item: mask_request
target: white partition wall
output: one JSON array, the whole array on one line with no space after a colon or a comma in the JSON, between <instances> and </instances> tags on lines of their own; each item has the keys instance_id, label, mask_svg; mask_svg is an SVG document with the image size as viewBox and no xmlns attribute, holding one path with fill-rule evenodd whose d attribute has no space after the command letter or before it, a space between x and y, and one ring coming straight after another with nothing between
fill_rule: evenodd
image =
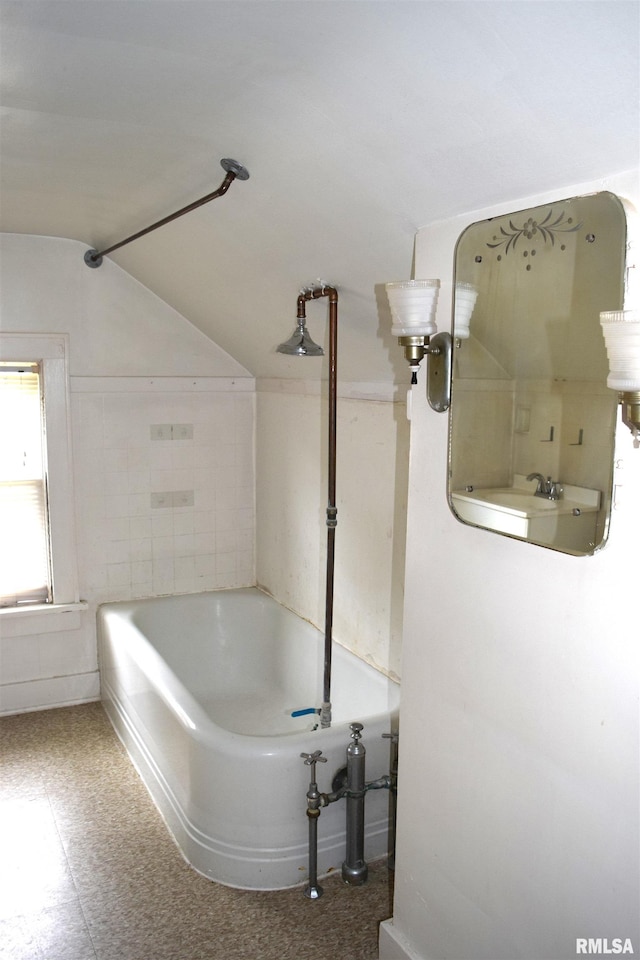
<instances>
[{"instance_id":1,"label":"white partition wall","mask_svg":"<svg viewBox=\"0 0 640 960\"><path fill-rule=\"evenodd\" d=\"M611 949L630 938L635 953L640 952L638 924L639 884L639 639L637 611L637 552L640 539L640 455L626 426L617 432L615 499L608 544L593 557L572 557L460 524L446 505L447 419L427 407L423 376L413 395L402 673L403 677L394 919L383 925L380 942L381 960L515 960L572 960L590 938ZM423 229L417 239L416 274L451 280L454 243L467 223L548 200L605 188L638 202L636 175L565 187L540 197L521 199ZM447 296L438 319L440 328L449 327Z\"/></svg>"}]
</instances>

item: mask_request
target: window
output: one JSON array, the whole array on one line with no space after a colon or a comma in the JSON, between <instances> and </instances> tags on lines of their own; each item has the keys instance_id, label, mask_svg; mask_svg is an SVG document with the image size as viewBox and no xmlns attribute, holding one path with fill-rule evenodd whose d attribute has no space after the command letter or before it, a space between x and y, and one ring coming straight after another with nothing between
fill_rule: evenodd
<instances>
[{"instance_id":1,"label":"window","mask_svg":"<svg viewBox=\"0 0 640 960\"><path fill-rule=\"evenodd\" d=\"M0 527L3 545L0 551L0 606L16 606L21 604L51 602L52 596L49 554L49 532L46 489L46 472L40 366L33 362L13 364L0 361Z\"/></svg>"},{"instance_id":2,"label":"window","mask_svg":"<svg viewBox=\"0 0 640 960\"><path fill-rule=\"evenodd\" d=\"M76 560L67 364L67 337L62 334L2 334L0 338L0 377L6 406L0 409L0 605L3 614L44 604L51 607L78 602L77 567Z\"/></svg>"}]
</instances>

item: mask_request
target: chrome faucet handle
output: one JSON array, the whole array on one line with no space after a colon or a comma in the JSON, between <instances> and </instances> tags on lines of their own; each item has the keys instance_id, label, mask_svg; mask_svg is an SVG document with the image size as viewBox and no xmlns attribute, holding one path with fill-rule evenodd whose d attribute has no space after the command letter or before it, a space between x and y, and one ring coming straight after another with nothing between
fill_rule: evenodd
<instances>
[{"instance_id":1,"label":"chrome faucet handle","mask_svg":"<svg viewBox=\"0 0 640 960\"><path fill-rule=\"evenodd\" d=\"M356 743L360 740L362 735L361 731L363 730L363 724L358 722L350 723L350 728L352 732L351 737Z\"/></svg>"},{"instance_id":2,"label":"chrome faucet handle","mask_svg":"<svg viewBox=\"0 0 640 960\"><path fill-rule=\"evenodd\" d=\"M564 491L562 484L558 481L554 481L549 478L548 493L549 499L557 500L560 499Z\"/></svg>"},{"instance_id":3,"label":"chrome faucet handle","mask_svg":"<svg viewBox=\"0 0 640 960\"><path fill-rule=\"evenodd\" d=\"M315 764L318 762L327 762L327 758L322 756L322 751L318 750L310 754L306 753L301 753L300 757L304 759L305 765L313 766L315 771Z\"/></svg>"}]
</instances>

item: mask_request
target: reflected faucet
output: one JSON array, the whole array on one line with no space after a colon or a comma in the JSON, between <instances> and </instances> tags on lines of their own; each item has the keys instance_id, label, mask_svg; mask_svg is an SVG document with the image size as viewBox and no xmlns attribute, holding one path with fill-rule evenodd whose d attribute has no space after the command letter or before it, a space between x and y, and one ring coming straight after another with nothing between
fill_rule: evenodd
<instances>
[{"instance_id":1,"label":"reflected faucet","mask_svg":"<svg viewBox=\"0 0 640 960\"><path fill-rule=\"evenodd\" d=\"M553 481L550 476L546 478L538 472L530 473L526 478L527 481L538 480L537 487L534 496L541 497L550 500L559 500L564 490L558 481Z\"/></svg>"}]
</instances>

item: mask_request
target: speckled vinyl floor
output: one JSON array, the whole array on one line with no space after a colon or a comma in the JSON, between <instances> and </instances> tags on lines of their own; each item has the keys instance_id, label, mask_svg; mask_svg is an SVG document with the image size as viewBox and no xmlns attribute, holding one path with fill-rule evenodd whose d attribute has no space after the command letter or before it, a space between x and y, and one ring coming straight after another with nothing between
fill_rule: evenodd
<instances>
[{"instance_id":1,"label":"speckled vinyl floor","mask_svg":"<svg viewBox=\"0 0 640 960\"><path fill-rule=\"evenodd\" d=\"M312 903L297 889L278 892L237 891L203 879L185 863L98 703L0 719L0 957L4 960L318 960L334 956L344 960L374 960L377 956L378 923L391 915L391 876L384 862L370 865L370 880L361 887L347 887L338 876L322 881L325 896Z\"/></svg>"}]
</instances>

